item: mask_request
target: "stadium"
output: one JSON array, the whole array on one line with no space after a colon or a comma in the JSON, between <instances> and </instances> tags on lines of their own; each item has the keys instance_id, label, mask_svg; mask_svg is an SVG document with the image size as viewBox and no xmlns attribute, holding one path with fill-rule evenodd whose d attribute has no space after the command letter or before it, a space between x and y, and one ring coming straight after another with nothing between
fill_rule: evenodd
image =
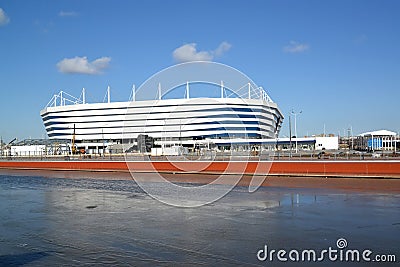
<instances>
[{"instance_id":1,"label":"stadium","mask_svg":"<svg viewBox=\"0 0 400 267\"><path fill-rule=\"evenodd\" d=\"M54 96L47 105L40 113L49 139L64 142L71 142L79 148L91 153L104 153L106 149L120 150L120 152L132 151L149 152L151 147L178 146L191 148L200 143L216 146L221 145L228 147L233 144L260 144L268 140L277 139L283 120L283 116L276 103L272 101L266 91L261 87L256 86L251 80L236 79L236 85L228 79L234 76L224 70L222 77L228 80L215 83L218 78L208 81L196 79L184 75L171 85L167 84L166 89L163 88L159 75L155 75L137 90L133 86L130 101L120 102L111 102L111 90L108 86L105 102L101 103L87 103L84 88L79 98L70 95L62 91ZM142 97L145 91L147 96ZM170 72L167 77L172 77ZM185 80L190 78L194 80Z\"/></svg>"}]
</instances>

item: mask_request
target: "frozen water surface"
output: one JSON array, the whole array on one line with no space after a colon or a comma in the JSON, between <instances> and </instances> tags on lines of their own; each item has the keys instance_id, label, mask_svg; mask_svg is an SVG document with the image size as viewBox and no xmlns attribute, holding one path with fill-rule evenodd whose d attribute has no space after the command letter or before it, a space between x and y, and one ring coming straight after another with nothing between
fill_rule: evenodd
<instances>
[{"instance_id":1,"label":"frozen water surface","mask_svg":"<svg viewBox=\"0 0 400 267\"><path fill-rule=\"evenodd\" d=\"M310 249L321 250L330 246L335 248L337 238L345 238L351 248L370 249L375 252L396 254L399 262L400 224L400 194L380 194L333 190L313 189L261 188L253 193L248 193L248 188L238 187L217 202L196 208L178 208L161 203L145 194L135 182L127 180L101 180L81 178L77 172L75 179L53 178L34 176L16 176L3 173L0 177L0 266L79 266L84 265L107 266L217 266L272 265L272 262L260 262L255 254L267 244L271 249ZM302 263L297 262L288 265L296 266ZM328 266L341 264L327 262Z\"/></svg>"}]
</instances>

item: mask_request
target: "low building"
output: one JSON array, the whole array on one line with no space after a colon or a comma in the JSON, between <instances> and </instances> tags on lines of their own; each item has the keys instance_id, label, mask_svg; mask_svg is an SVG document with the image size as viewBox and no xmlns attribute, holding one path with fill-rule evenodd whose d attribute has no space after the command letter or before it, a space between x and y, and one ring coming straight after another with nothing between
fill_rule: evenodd
<instances>
[{"instance_id":1,"label":"low building","mask_svg":"<svg viewBox=\"0 0 400 267\"><path fill-rule=\"evenodd\" d=\"M329 137L315 137L315 150L338 150L339 148L339 137L337 136L331 136Z\"/></svg>"},{"instance_id":2,"label":"low building","mask_svg":"<svg viewBox=\"0 0 400 267\"><path fill-rule=\"evenodd\" d=\"M71 149L70 146L70 140L60 140L38 139L27 139L15 143L6 147L3 147L0 154L3 156L11 156L30 157L34 157L50 155L65 155L70 154Z\"/></svg>"},{"instance_id":3,"label":"low building","mask_svg":"<svg viewBox=\"0 0 400 267\"><path fill-rule=\"evenodd\" d=\"M19 156L28 157L41 156L46 154L46 146L44 145L14 145L16 146L11 146L10 151L11 156Z\"/></svg>"},{"instance_id":4,"label":"low building","mask_svg":"<svg viewBox=\"0 0 400 267\"><path fill-rule=\"evenodd\" d=\"M396 133L391 131L385 130L380 130L376 131L372 131L363 133L357 136L355 142L355 146L360 150L374 151L377 150L395 151L398 149L400 142L399 138Z\"/></svg>"}]
</instances>

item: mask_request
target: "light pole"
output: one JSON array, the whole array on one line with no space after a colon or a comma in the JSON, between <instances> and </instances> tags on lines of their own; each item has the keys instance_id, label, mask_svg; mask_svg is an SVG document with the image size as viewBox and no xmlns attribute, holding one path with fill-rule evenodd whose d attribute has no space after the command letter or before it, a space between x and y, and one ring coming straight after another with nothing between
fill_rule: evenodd
<instances>
[{"instance_id":1,"label":"light pole","mask_svg":"<svg viewBox=\"0 0 400 267\"><path fill-rule=\"evenodd\" d=\"M105 155L105 145L104 132L104 128L102 128L102 137L103 147L102 149L103 159Z\"/></svg>"},{"instance_id":2,"label":"light pole","mask_svg":"<svg viewBox=\"0 0 400 267\"><path fill-rule=\"evenodd\" d=\"M297 115L301 114L302 112L302 111L295 113L293 109L292 108L291 114L294 115L295 121L294 120L295 133L296 141L295 139L296 149L296 155L298 152L298 142L297 138L298 140L297 131Z\"/></svg>"},{"instance_id":3,"label":"light pole","mask_svg":"<svg viewBox=\"0 0 400 267\"><path fill-rule=\"evenodd\" d=\"M351 124L349 129L350 129L351 144L351 150L354 150L354 142L353 129Z\"/></svg>"},{"instance_id":4,"label":"light pole","mask_svg":"<svg viewBox=\"0 0 400 267\"><path fill-rule=\"evenodd\" d=\"M289 114L289 146L290 152L289 156L291 160L292 157L292 130L291 121L291 117Z\"/></svg>"}]
</instances>

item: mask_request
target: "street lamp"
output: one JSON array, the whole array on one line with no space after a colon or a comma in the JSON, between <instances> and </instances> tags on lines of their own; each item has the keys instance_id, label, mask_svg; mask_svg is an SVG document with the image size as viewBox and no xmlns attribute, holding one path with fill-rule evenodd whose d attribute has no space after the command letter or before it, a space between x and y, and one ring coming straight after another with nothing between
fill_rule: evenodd
<instances>
[{"instance_id":1,"label":"street lamp","mask_svg":"<svg viewBox=\"0 0 400 267\"><path fill-rule=\"evenodd\" d=\"M294 120L295 133L296 141L295 139L296 147L296 155L298 152L298 142L297 144L298 140L296 139L298 139L297 132L297 124L296 126L297 120L297 115L301 114L303 112L301 111L296 113L296 111L295 113L293 109L292 108L291 114L294 115L295 121Z\"/></svg>"},{"instance_id":2,"label":"street lamp","mask_svg":"<svg viewBox=\"0 0 400 267\"><path fill-rule=\"evenodd\" d=\"M104 132L104 128L102 128L102 137L103 147L102 149L103 159L105 155L105 145Z\"/></svg>"}]
</instances>

